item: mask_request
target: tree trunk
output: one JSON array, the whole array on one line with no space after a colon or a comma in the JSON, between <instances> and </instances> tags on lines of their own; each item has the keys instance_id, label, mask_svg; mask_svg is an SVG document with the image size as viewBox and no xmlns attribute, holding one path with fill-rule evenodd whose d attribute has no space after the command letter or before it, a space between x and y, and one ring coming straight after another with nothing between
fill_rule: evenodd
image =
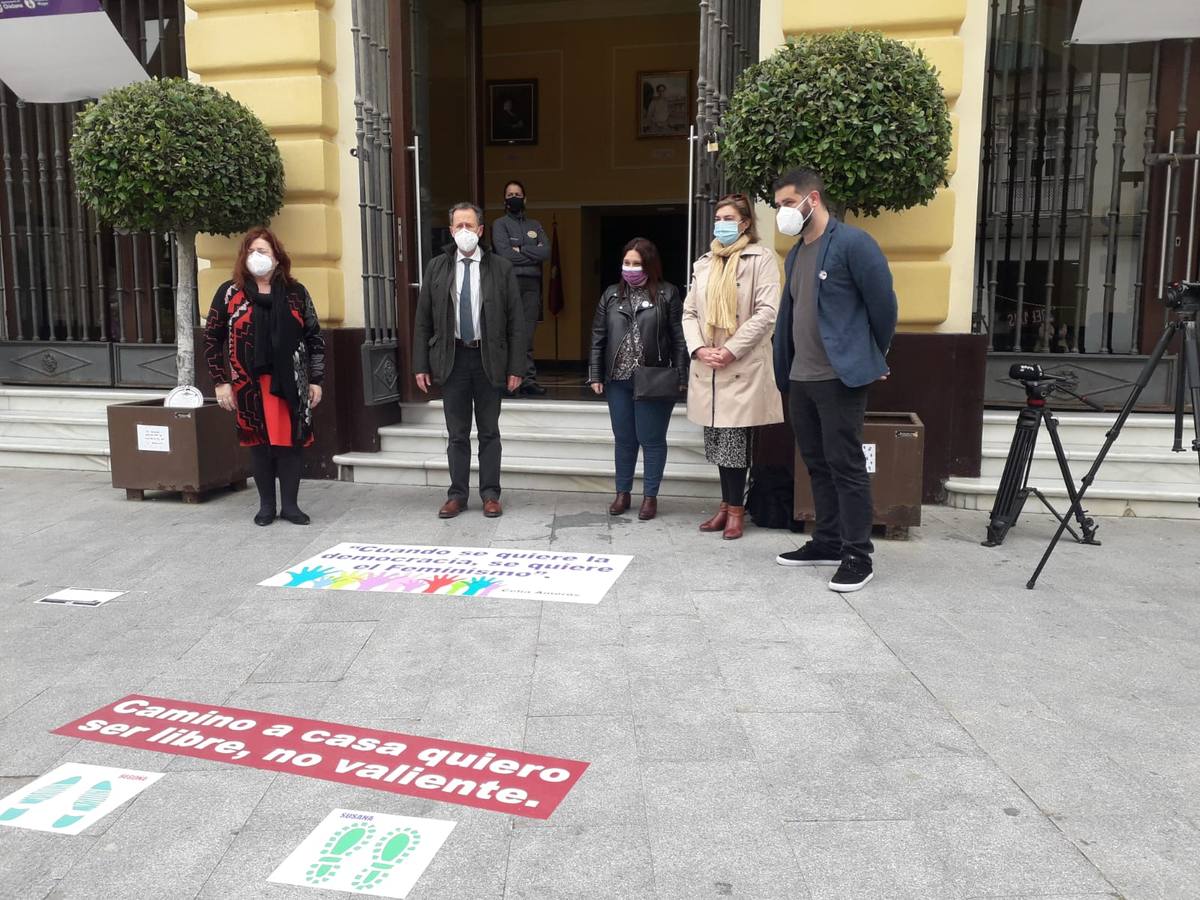
<instances>
[{"instance_id":1,"label":"tree trunk","mask_svg":"<svg viewBox=\"0 0 1200 900\"><path fill-rule=\"evenodd\" d=\"M196 258L195 249L196 230L191 229L181 229L175 232L177 252L177 280L175 296L175 339L177 347L177 385L190 386L194 385L193 311L195 307L196 288L195 273Z\"/></svg>"}]
</instances>

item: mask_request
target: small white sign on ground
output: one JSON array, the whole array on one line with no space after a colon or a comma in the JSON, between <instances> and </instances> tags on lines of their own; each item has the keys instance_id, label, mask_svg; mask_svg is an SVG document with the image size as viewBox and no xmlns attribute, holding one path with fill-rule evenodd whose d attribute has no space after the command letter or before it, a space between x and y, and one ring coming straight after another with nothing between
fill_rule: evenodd
<instances>
[{"instance_id":1,"label":"small white sign on ground","mask_svg":"<svg viewBox=\"0 0 1200 900\"><path fill-rule=\"evenodd\" d=\"M453 595L465 598L510 598L598 604L631 561L633 556L522 549L422 546L360 543L342 543L259 583L263 586L399 593Z\"/></svg>"},{"instance_id":2,"label":"small white sign on ground","mask_svg":"<svg viewBox=\"0 0 1200 900\"><path fill-rule=\"evenodd\" d=\"M66 763L15 792L0 800L0 825L71 835L78 834L161 778L163 774L75 763Z\"/></svg>"},{"instance_id":3,"label":"small white sign on ground","mask_svg":"<svg viewBox=\"0 0 1200 900\"><path fill-rule=\"evenodd\" d=\"M126 591L111 591L67 588L56 592L39 599L38 603L50 603L66 605L75 605L95 607L124 595Z\"/></svg>"},{"instance_id":4,"label":"small white sign on ground","mask_svg":"<svg viewBox=\"0 0 1200 900\"><path fill-rule=\"evenodd\" d=\"M269 878L269 882L395 898L406 897L453 829L456 823L448 821L335 809L317 827L279 866Z\"/></svg>"}]
</instances>

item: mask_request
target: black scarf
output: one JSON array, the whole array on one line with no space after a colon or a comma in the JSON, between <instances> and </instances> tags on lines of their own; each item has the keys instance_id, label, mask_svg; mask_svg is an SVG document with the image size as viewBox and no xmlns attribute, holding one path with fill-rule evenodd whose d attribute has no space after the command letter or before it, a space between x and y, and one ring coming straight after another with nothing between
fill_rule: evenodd
<instances>
[{"instance_id":1,"label":"black scarf","mask_svg":"<svg viewBox=\"0 0 1200 900\"><path fill-rule=\"evenodd\" d=\"M271 292L267 295L260 295L253 281L248 284L252 301L253 347L254 351L253 370L254 375L267 374L271 375L271 393L284 399L294 415L299 409L299 400L293 358L303 336L303 328L291 313L286 286L282 278L274 277L271 283Z\"/></svg>"}]
</instances>

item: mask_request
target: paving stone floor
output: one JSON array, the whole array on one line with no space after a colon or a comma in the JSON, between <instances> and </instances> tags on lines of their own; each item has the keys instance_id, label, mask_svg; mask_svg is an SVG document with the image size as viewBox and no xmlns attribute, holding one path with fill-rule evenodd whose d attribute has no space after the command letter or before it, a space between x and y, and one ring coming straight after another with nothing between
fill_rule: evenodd
<instances>
[{"instance_id":1,"label":"paving stone floor","mask_svg":"<svg viewBox=\"0 0 1200 900\"><path fill-rule=\"evenodd\" d=\"M799 536L751 529L739 543L695 531L709 508L700 501L663 501L661 518L649 523L603 515L608 497L510 492L504 518L487 521L475 508L454 522L435 519L439 490L306 481L301 497L315 525L252 526L252 494L227 494L195 507L170 499L130 503L100 475L0 469L0 796L69 760L168 773L130 803L76 837L0 827L0 898L313 898L344 895L265 882L277 864L335 807L455 820L458 824L411 898L761 898L831 900L930 898L1198 898L1200 888L1200 525L1190 521L1102 520L1103 548L1061 547L1036 592L1023 585L1050 531L1046 517L1027 517L1001 549L981 548L982 515L931 507L910 542L880 542L875 583L845 598L826 591L820 572L779 568L772 558ZM330 720L590 761L590 768L549 821L526 819L307 778L65 738L49 730L132 692ZM343 540L625 552L636 558L600 605L333 593L256 587L256 582ZM128 590L126 597L95 609L35 605L37 597L67 586Z\"/></svg>"}]
</instances>

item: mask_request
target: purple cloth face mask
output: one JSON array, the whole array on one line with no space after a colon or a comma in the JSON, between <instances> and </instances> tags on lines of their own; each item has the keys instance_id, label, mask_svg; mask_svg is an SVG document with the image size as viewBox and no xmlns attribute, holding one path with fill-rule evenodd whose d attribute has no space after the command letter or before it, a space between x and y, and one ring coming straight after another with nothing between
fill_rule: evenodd
<instances>
[{"instance_id":1,"label":"purple cloth face mask","mask_svg":"<svg viewBox=\"0 0 1200 900\"><path fill-rule=\"evenodd\" d=\"M633 287L641 287L646 283L647 277L645 271L639 267L636 268L622 267L622 277L625 282Z\"/></svg>"}]
</instances>

